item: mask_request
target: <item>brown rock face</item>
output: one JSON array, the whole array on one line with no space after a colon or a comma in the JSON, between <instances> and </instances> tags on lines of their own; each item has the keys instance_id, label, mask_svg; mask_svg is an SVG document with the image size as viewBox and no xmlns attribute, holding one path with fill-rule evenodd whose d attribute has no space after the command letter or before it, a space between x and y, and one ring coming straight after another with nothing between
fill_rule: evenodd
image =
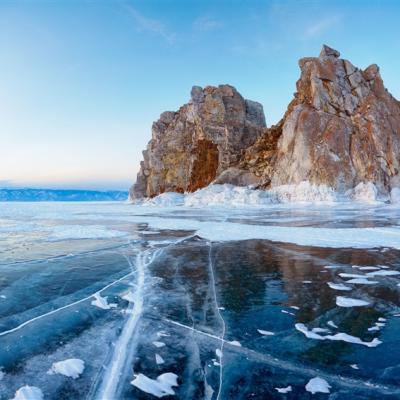
<instances>
[{"instance_id":1,"label":"brown rock face","mask_svg":"<svg viewBox=\"0 0 400 400\"><path fill-rule=\"evenodd\" d=\"M253 146L246 150L245 168L254 169L261 175L264 187L270 185L295 184L307 180L316 184L326 184L340 191L344 191L362 182L370 181L376 184L379 190L385 194L392 186L399 186L400 140L400 103L390 95L384 87L377 65L372 65L363 71L355 67L348 61L339 58L340 53L324 45L320 55L316 58L304 58L299 61L301 76L297 83L297 92L284 117L275 128L275 136L270 128Z\"/></svg>"},{"instance_id":2,"label":"brown rock face","mask_svg":"<svg viewBox=\"0 0 400 400\"><path fill-rule=\"evenodd\" d=\"M131 189L130 198L151 197L167 191L184 192L191 192L208 185L220 174L231 166L237 164L243 150L254 143L256 139L260 136L265 128L265 119L262 106L258 103L244 99L234 88L228 85L222 85L218 87L193 87L191 94L191 101L176 112L166 112L161 115L159 120L152 125L152 138L143 154L144 158L141 164L136 183Z\"/></svg>"},{"instance_id":3,"label":"brown rock face","mask_svg":"<svg viewBox=\"0 0 400 400\"><path fill-rule=\"evenodd\" d=\"M384 87L377 65L373 64L364 70L358 69L348 61L341 59L338 51L324 45L318 57L303 58L299 62L301 76L297 83L297 91L284 116L278 124L266 129L262 105L244 99L233 87L226 85L216 87L192 88L191 101L176 112L164 112L158 121L153 124L153 136L144 155L137 181L131 190L131 198L153 196L166 191L193 191L212 183L228 183L265 188L286 184L297 184L306 179L313 184L325 184L341 192L354 187L361 182L373 182L381 193L386 194L394 187L400 187L400 104Z\"/></svg>"}]
</instances>

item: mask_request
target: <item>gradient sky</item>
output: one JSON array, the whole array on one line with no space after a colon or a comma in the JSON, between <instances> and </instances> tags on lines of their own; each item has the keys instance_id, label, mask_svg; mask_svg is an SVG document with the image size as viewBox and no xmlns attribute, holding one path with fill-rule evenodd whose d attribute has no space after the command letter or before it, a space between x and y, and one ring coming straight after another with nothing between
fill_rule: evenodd
<instances>
[{"instance_id":1,"label":"gradient sky","mask_svg":"<svg viewBox=\"0 0 400 400\"><path fill-rule=\"evenodd\" d=\"M277 1L159 0L36 1L0 0L0 186L13 186L118 189L125 189L134 181L143 150L151 135L151 124L164 110L175 110L188 101L191 87L228 83L234 85L244 97L262 102L268 126L280 119L292 97L299 74L297 60L302 57L318 55L322 42L332 46L357 66L364 68L373 63L378 63L387 88L396 98L400 97L400 1L341 1L281 0Z\"/></svg>"}]
</instances>

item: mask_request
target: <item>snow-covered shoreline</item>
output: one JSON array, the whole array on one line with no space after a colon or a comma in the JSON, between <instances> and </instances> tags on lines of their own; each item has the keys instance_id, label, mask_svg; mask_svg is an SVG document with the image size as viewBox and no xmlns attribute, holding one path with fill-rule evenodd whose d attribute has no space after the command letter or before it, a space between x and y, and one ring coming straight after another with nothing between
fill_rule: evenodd
<instances>
[{"instance_id":1,"label":"snow-covered shoreline","mask_svg":"<svg viewBox=\"0 0 400 400\"><path fill-rule=\"evenodd\" d=\"M344 193L339 193L329 186L323 185L314 185L307 181L304 181L296 185L286 185L280 186L267 190L253 189L249 187L239 187L228 184L220 185L210 185L193 193L181 193L169 192L163 193L151 199L137 200L129 200L131 203L144 206L171 207L181 206L190 207L219 206L238 207L262 207L277 204L334 204L339 203L396 204L400 203L400 188L394 188L389 196L381 195L373 182L362 183L358 184L355 188Z\"/></svg>"}]
</instances>

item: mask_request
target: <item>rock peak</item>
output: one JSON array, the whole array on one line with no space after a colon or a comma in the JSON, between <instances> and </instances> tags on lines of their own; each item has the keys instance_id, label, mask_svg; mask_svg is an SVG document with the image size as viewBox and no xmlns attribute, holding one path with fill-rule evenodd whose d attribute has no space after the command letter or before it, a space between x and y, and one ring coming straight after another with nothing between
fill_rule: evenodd
<instances>
[{"instance_id":1,"label":"rock peak","mask_svg":"<svg viewBox=\"0 0 400 400\"><path fill-rule=\"evenodd\" d=\"M324 44L322 47L319 57L327 57L332 56L336 58L339 58L340 56L340 52Z\"/></svg>"}]
</instances>

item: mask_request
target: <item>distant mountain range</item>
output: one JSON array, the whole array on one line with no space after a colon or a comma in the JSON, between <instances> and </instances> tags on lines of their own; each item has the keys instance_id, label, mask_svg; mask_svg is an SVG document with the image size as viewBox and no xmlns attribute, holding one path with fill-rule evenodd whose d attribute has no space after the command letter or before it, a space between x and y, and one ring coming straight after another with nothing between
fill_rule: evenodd
<instances>
[{"instance_id":1,"label":"distant mountain range","mask_svg":"<svg viewBox=\"0 0 400 400\"><path fill-rule=\"evenodd\" d=\"M82 190L68 190L46 189L33 189L29 188L13 189L0 189L0 201L30 201L34 202L41 201L125 201L128 196L128 191L104 191Z\"/></svg>"}]
</instances>

